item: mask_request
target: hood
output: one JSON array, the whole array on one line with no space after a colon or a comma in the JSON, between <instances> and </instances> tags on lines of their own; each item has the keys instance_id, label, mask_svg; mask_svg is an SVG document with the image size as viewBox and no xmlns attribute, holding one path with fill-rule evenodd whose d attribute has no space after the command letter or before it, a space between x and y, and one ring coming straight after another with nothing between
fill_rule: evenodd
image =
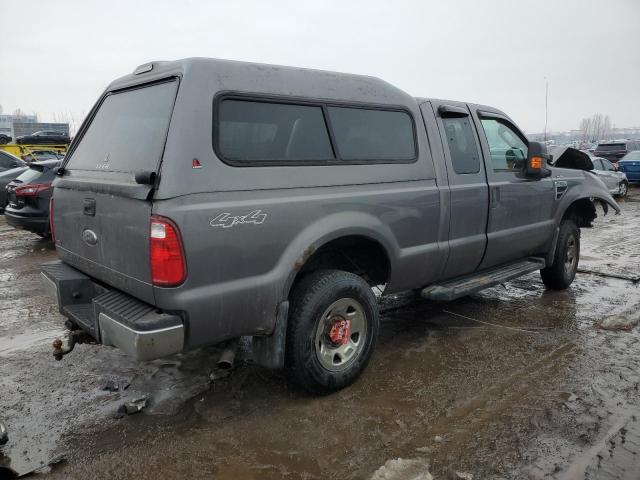
<instances>
[{"instance_id":1,"label":"hood","mask_svg":"<svg viewBox=\"0 0 640 480\"><path fill-rule=\"evenodd\" d=\"M587 153L571 147L552 146L548 147L548 151L553 157L552 166L563 168L577 169L589 171L594 170L594 165L590 157Z\"/></svg>"}]
</instances>

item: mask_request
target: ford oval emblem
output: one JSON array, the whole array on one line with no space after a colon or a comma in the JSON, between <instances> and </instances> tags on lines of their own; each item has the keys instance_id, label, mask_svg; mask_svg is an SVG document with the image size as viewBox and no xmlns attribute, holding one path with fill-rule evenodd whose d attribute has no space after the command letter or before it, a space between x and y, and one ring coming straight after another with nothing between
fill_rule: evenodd
<instances>
[{"instance_id":1,"label":"ford oval emblem","mask_svg":"<svg viewBox=\"0 0 640 480\"><path fill-rule=\"evenodd\" d=\"M96 245L98 240L98 238L95 232L89 229L85 229L82 233L82 237L85 243L89 245Z\"/></svg>"}]
</instances>

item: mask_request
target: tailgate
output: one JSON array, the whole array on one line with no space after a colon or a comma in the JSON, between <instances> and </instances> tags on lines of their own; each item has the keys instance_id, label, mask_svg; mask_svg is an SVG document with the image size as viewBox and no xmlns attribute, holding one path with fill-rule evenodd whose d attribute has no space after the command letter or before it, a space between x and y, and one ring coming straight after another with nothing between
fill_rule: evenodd
<instances>
[{"instance_id":1,"label":"tailgate","mask_svg":"<svg viewBox=\"0 0 640 480\"><path fill-rule=\"evenodd\" d=\"M62 259L88 275L150 303L154 302L149 261L149 226L152 207L151 194L154 185L137 184L135 174L158 172L179 82L175 78L162 82L105 94L87 126L81 130L79 140L73 147L63 168L64 176L54 182L53 220L56 246Z\"/></svg>"}]
</instances>

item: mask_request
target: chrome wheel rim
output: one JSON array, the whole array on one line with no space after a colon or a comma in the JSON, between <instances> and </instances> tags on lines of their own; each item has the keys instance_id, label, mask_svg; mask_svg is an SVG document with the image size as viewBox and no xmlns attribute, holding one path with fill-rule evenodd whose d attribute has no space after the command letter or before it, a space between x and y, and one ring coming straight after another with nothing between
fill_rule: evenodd
<instances>
[{"instance_id":1,"label":"chrome wheel rim","mask_svg":"<svg viewBox=\"0 0 640 480\"><path fill-rule=\"evenodd\" d=\"M627 192L627 186L624 182L620 184L619 191L619 195L621 196L625 196Z\"/></svg>"},{"instance_id":2,"label":"chrome wheel rim","mask_svg":"<svg viewBox=\"0 0 640 480\"><path fill-rule=\"evenodd\" d=\"M578 257L578 244L574 234L568 238L565 259L565 272L569 274L572 273L577 263Z\"/></svg>"},{"instance_id":3,"label":"chrome wheel rim","mask_svg":"<svg viewBox=\"0 0 640 480\"><path fill-rule=\"evenodd\" d=\"M323 313L316 327L314 347L317 359L324 368L330 371L341 371L347 369L359 356L364 348L368 331L368 321L363 307L357 300L349 298L343 298L332 303Z\"/></svg>"}]
</instances>

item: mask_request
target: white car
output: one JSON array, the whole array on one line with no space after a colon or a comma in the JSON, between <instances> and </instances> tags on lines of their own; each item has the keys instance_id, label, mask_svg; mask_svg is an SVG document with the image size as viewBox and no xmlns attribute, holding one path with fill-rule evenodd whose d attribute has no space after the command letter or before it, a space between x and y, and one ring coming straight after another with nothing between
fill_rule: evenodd
<instances>
[{"instance_id":1,"label":"white car","mask_svg":"<svg viewBox=\"0 0 640 480\"><path fill-rule=\"evenodd\" d=\"M629 182L625 174L625 173L618 170L613 163L606 159L599 157L592 157L591 159L594 165L593 172L604 182L611 194L621 197L627 196Z\"/></svg>"}]
</instances>

